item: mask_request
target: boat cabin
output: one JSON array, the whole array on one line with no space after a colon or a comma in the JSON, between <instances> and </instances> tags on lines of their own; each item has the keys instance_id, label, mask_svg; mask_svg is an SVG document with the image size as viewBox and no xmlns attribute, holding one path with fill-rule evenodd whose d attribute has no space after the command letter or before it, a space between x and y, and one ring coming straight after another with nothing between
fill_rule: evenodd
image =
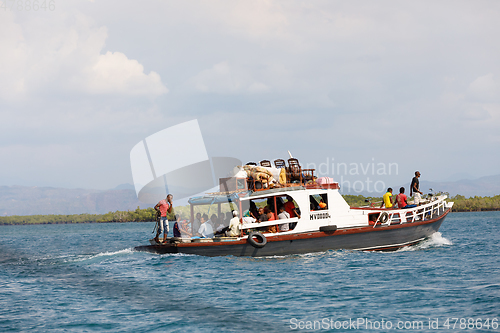
<instances>
[{"instance_id":1,"label":"boat cabin","mask_svg":"<svg viewBox=\"0 0 500 333\"><path fill-rule=\"evenodd\" d=\"M221 178L219 192L209 193L205 196L192 198L188 201L191 207L191 222L181 228L184 232L183 237L199 237L200 215L207 214L215 237L224 237L223 231L229 226L233 211L238 211L240 235L234 238L242 238L252 231L256 231L268 236L315 232L319 230L357 228L370 226L377 227L419 221L442 214L447 207L443 197L434 197L434 204L404 210L377 208L371 206L363 207L350 207L339 192L339 186L330 178L318 178L314 176L314 169L302 169L297 159L288 159L288 167L283 159L274 160L274 167L269 160L262 160L259 165L251 161L238 169L233 177Z\"/></svg>"}]
</instances>

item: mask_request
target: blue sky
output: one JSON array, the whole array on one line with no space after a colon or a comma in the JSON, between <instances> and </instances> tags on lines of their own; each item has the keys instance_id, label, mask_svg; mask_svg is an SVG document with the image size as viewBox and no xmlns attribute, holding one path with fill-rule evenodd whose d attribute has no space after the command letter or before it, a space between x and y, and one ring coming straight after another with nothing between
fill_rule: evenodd
<instances>
[{"instance_id":1,"label":"blue sky","mask_svg":"<svg viewBox=\"0 0 500 333\"><path fill-rule=\"evenodd\" d=\"M500 164L500 2L491 1L119 1L54 1L54 10L29 10L15 6L0 9L0 152L1 160L0 185L13 185L108 189L132 181L129 156L133 146L148 136L168 127L198 118L208 155L234 157L246 161L287 157L287 149L304 164L343 163L360 166L397 164L397 171L390 174L333 174L331 167L324 175L353 180L381 179L392 184L408 182L417 168L424 179L436 181L499 174ZM173 138L164 146L183 144Z\"/></svg>"}]
</instances>

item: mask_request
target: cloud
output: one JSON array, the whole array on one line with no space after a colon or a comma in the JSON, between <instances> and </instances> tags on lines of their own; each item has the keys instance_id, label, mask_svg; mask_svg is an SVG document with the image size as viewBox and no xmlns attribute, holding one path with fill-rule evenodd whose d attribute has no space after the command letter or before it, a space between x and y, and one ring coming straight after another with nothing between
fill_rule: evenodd
<instances>
[{"instance_id":1,"label":"cloud","mask_svg":"<svg viewBox=\"0 0 500 333\"><path fill-rule=\"evenodd\" d=\"M108 51L106 54L98 56L97 61L91 63L81 72L82 84L82 88L92 94L113 94L150 95L154 96L163 94L168 92L168 89L163 85L159 74L153 71L146 75L144 72L144 67L136 60L128 59L123 53L117 52L113 53Z\"/></svg>"},{"instance_id":2,"label":"cloud","mask_svg":"<svg viewBox=\"0 0 500 333\"><path fill-rule=\"evenodd\" d=\"M250 39L260 41L278 38L283 38L288 24L288 18L286 12L279 2L269 0L241 1L221 1L217 0L203 3L205 10L210 15L204 15L209 19L219 23L228 33L246 37Z\"/></svg>"},{"instance_id":3,"label":"cloud","mask_svg":"<svg viewBox=\"0 0 500 333\"><path fill-rule=\"evenodd\" d=\"M143 66L137 60L131 59L121 52L107 52L102 54L108 34L105 26L98 27L92 19L80 13L55 13L51 16L38 17L28 20L20 15L16 16L12 11L1 11L0 17L3 27L0 31L0 44L2 48L0 55L0 101L19 101L29 96L59 94L63 93L75 95L125 95L153 97L167 93L168 89L164 86L158 73L152 71L146 75Z\"/></svg>"},{"instance_id":4,"label":"cloud","mask_svg":"<svg viewBox=\"0 0 500 333\"><path fill-rule=\"evenodd\" d=\"M476 101L483 102L500 102L500 84L494 79L494 75L490 72L489 74L481 76L475 79L469 86L467 92L470 98Z\"/></svg>"}]
</instances>

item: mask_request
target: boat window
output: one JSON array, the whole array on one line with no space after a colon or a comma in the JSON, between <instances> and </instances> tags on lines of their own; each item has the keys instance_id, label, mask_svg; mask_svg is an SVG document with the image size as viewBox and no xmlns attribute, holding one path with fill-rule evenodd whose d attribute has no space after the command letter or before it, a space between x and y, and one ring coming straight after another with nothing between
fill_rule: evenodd
<instances>
[{"instance_id":1,"label":"boat window","mask_svg":"<svg viewBox=\"0 0 500 333\"><path fill-rule=\"evenodd\" d=\"M249 200L242 200L241 205L243 212L243 218L247 217L251 217L262 222L268 222L274 220L276 221L276 225L270 225L255 229L258 231L265 232L276 232L293 230L296 226L298 222L289 222L287 221L280 223L278 214L281 207L282 207L290 214L290 218L299 217L300 219L300 210L292 198L286 195L279 195ZM286 223L286 229L284 226Z\"/></svg>"},{"instance_id":2,"label":"boat window","mask_svg":"<svg viewBox=\"0 0 500 333\"><path fill-rule=\"evenodd\" d=\"M327 210L328 208L328 198L326 193L324 194L320 194L310 195L310 211Z\"/></svg>"},{"instance_id":3,"label":"boat window","mask_svg":"<svg viewBox=\"0 0 500 333\"><path fill-rule=\"evenodd\" d=\"M267 217L263 217L262 214L268 215L267 214L271 213L273 214L268 216L275 219L277 218L276 206L279 201L277 200L275 205L275 196L271 197L257 199L254 199L249 202L252 202L249 207L253 207L253 211L254 217L263 221L267 220Z\"/></svg>"}]
</instances>

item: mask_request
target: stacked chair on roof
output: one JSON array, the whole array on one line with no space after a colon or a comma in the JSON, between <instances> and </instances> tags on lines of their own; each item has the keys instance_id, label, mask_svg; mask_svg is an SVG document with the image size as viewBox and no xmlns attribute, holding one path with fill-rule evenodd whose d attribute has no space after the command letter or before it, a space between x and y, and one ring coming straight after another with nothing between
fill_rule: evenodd
<instances>
[{"instance_id":1,"label":"stacked chair on roof","mask_svg":"<svg viewBox=\"0 0 500 333\"><path fill-rule=\"evenodd\" d=\"M260 165L264 167L272 167L271 162L268 160L262 160L261 162L260 160Z\"/></svg>"},{"instance_id":2,"label":"stacked chair on roof","mask_svg":"<svg viewBox=\"0 0 500 333\"><path fill-rule=\"evenodd\" d=\"M302 176L304 183L308 182L309 181L313 181L315 180L314 173L314 169L302 169Z\"/></svg>"},{"instance_id":3,"label":"stacked chair on roof","mask_svg":"<svg viewBox=\"0 0 500 333\"><path fill-rule=\"evenodd\" d=\"M282 159L276 159L274 162L276 168L285 168L286 170L286 165L284 160Z\"/></svg>"},{"instance_id":4,"label":"stacked chair on roof","mask_svg":"<svg viewBox=\"0 0 500 333\"><path fill-rule=\"evenodd\" d=\"M302 168L297 158L289 158L288 161L288 166L286 166L286 162L282 159L278 159L274 160L275 167L279 169L284 168L286 172L286 182L291 183L302 184L310 180L314 180L314 169L302 169ZM249 176L247 180L249 189L257 190L265 187L262 181L252 178L254 177ZM273 168L272 163L268 160L263 160L259 162L261 167ZM259 166L256 162L249 162L245 165L255 166Z\"/></svg>"},{"instance_id":5,"label":"stacked chair on roof","mask_svg":"<svg viewBox=\"0 0 500 333\"><path fill-rule=\"evenodd\" d=\"M288 182L297 182L302 183L302 169L300 165L298 160L295 158L290 158L288 160L287 179Z\"/></svg>"}]
</instances>

